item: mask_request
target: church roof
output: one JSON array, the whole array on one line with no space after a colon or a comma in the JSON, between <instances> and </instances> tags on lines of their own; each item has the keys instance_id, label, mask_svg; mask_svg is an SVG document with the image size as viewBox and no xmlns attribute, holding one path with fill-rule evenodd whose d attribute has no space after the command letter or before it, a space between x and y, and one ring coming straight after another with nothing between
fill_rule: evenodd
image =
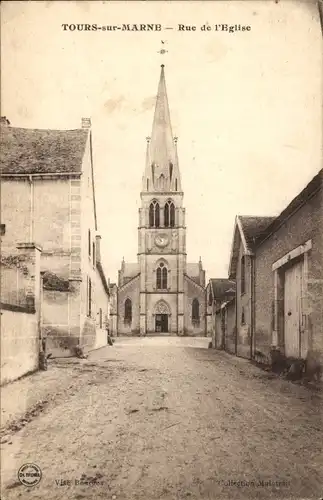
<instances>
[{"instance_id":1,"label":"church roof","mask_svg":"<svg viewBox=\"0 0 323 500\"><path fill-rule=\"evenodd\" d=\"M147 140L146 168L143 180L143 191L149 192L154 191L170 192L171 191L181 191L180 175L178 166L177 145L176 147L177 138L173 137L168 100L166 86L164 66L162 64L156 100L151 136Z\"/></svg>"},{"instance_id":2,"label":"church roof","mask_svg":"<svg viewBox=\"0 0 323 500\"><path fill-rule=\"evenodd\" d=\"M187 263L186 266L186 272L188 276L192 278L197 277L199 277L200 271L199 264L197 263Z\"/></svg>"},{"instance_id":3,"label":"church roof","mask_svg":"<svg viewBox=\"0 0 323 500\"><path fill-rule=\"evenodd\" d=\"M1 174L23 174L46 173L76 173L81 172L84 153L89 132L87 129L65 130L57 130L17 128L8 126L1 126L1 132L0 143L1 149L0 156Z\"/></svg>"},{"instance_id":4,"label":"church roof","mask_svg":"<svg viewBox=\"0 0 323 500\"><path fill-rule=\"evenodd\" d=\"M140 265L137 263L125 263L124 266L124 278L131 278L138 274L140 271Z\"/></svg>"}]
</instances>

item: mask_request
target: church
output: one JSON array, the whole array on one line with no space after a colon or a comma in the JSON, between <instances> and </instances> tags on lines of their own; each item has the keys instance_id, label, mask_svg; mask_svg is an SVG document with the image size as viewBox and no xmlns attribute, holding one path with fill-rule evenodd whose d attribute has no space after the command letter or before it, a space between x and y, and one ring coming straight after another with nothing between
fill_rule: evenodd
<instances>
[{"instance_id":1,"label":"church","mask_svg":"<svg viewBox=\"0 0 323 500\"><path fill-rule=\"evenodd\" d=\"M162 65L155 107L151 136L147 138L146 162L142 183L138 230L138 251L136 263L128 263L123 260L118 274L117 321L117 334L122 335L206 335L206 307L205 274L201 260L196 263L187 263L186 242L185 209L183 205L183 195L177 150L177 138L173 136L166 87L164 65Z\"/></svg>"}]
</instances>

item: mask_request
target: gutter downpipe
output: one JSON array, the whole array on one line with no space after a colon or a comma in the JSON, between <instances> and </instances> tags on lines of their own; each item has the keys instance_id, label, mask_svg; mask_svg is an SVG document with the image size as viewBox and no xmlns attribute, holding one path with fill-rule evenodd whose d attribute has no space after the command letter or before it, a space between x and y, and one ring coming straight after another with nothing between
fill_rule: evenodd
<instances>
[{"instance_id":1,"label":"gutter downpipe","mask_svg":"<svg viewBox=\"0 0 323 500\"><path fill-rule=\"evenodd\" d=\"M31 243L33 242L34 230L34 223L33 216L34 206L34 202L33 197L34 199L34 193L32 176L30 175L27 177L29 178L30 188L30 227L29 242Z\"/></svg>"}]
</instances>

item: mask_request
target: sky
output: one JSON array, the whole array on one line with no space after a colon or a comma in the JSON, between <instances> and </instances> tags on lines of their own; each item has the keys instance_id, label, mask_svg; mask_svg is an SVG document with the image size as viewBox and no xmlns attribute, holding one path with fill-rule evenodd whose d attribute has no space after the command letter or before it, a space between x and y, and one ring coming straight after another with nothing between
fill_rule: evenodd
<instances>
[{"instance_id":1,"label":"sky","mask_svg":"<svg viewBox=\"0 0 323 500\"><path fill-rule=\"evenodd\" d=\"M316 4L310 0L252 1L111 2L85 1L2 2L1 31L1 114L7 116L12 126L29 128L74 129L80 127L82 117L91 117L92 123L98 226L102 239L102 256L105 273L114 282L123 256L127 262L137 262L137 234L141 181L145 166L146 136L150 136L161 63L164 65L173 132L178 138L178 149L187 225L187 260L194 263L201 257L208 278L227 277L235 215L278 215L322 167L322 34ZM162 31L63 31L62 24L109 25L161 23ZM221 24L250 26L250 31L216 31L214 27ZM178 24L197 29L179 31ZM208 31L199 29L206 23L212 28ZM168 51L163 54L159 52L162 47Z\"/></svg>"}]
</instances>

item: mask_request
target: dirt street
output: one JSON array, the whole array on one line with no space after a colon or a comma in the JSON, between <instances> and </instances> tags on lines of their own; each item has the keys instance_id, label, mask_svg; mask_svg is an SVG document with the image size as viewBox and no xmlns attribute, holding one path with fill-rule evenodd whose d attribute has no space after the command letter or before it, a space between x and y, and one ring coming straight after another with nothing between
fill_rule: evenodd
<instances>
[{"instance_id":1,"label":"dirt street","mask_svg":"<svg viewBox=\"0 0 323 500\"><path fill-rule=\"evenodd\" d=\"M323 496L322 417L322 393L278 378L259 369L245 360L206 348L209 339L149 338L117 339L115 345L92 352L87 360L66 359L51 361L48 372L35 374L18 383L28 384L28 392L24 397L29 398L34 408L22 425L16 424L2 431L2 499L111 499L115 500L236 499L319 499ZM32 488L21 485L17 478L18 468L25 463L36 463L42 471L42 480ZM47 380L51 395L45 395ZM36 398L46 398L36 407ZM6 426L11 421L7 415Z\"/></svg>"}]
</instances>

